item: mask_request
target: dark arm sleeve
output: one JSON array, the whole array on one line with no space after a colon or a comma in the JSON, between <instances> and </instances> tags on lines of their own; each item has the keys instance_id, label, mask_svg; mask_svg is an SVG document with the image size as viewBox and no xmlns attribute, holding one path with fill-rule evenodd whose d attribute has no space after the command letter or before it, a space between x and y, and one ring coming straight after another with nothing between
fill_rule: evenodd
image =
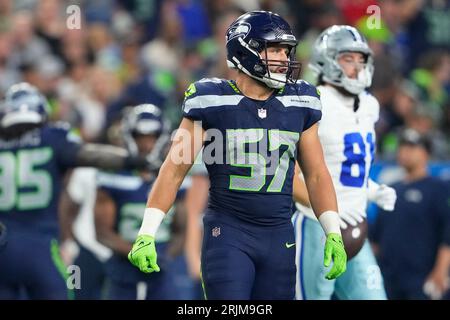
<instances>
[{"instance_id":1,"label":"dark arm sleeve","mask_svg":"<svg viewBox=\"0 0 450 320\"><path fill-rule=\"evenodd\" d=\"M94 167L107 170L134 169L148 169L150 165L147 159L142 157L136 157L130 156L127 150L116 146L99 144L85 144L80 147L76 157L76 166L85 166Z\"/></svg>"},{"instance_id":2,"label":"dark arm sleeve","mask_svg":"<svg viewBox=\"0 0 450 320\"><path fill-rule=\"evenodd\" d=\"M131 157L126 149L110 145L89 143L87 144L82 143L81 139L66 125L62 124L52 129L53 133L51 136L53 140L53 147L59 163L63 168L84 167L94 167L107 170L134 169L148 169L150 165L147 159L142 157Z\"/></svg>"}]
</instances>

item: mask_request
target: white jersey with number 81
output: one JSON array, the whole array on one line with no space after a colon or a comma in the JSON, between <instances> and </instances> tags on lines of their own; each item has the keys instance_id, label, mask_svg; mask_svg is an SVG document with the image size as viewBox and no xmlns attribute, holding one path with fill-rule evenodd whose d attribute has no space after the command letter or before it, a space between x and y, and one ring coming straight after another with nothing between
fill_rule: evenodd
<instances>
[{"instance_id":1,"label":"white jersey with number 81","mask_svg":"<svg viewBox=\"0 0 450 320\"><path fill-rule=\"evenodd\" d=\"M359 107L355 113L354 108L354 98L345 96L331 86L318 86L321 95L322 109L322 118L319 123L319 135L326 163L333 181L336 192L339 211L351 210L364 211L367 205L367 184L369 173L375 150L375 135L374 126L379 116L379 104L375 97L365 91L359 94ZM297 208L307 216L316 219L312 210L296 202Z\"/></svg>"}]
</instances>

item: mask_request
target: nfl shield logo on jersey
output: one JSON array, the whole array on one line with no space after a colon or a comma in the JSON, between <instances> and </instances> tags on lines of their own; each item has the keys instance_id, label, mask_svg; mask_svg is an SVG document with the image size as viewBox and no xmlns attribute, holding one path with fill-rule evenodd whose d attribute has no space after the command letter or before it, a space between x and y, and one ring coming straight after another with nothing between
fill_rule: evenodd
<instances>
[{"instance_id":1,"label":"nfl shield logo on jersey","mask_svg":"<svg viewBox=\"0 0 450 320\"><path fill-rule=\"evenodd\" d=\"M259 109L258 110L258 116L263 119L267 117L267 110L262 108L261 108Z\"/></svg>"},{"instance_id":2,"label":"nfl shield logo on jersey","mask_svg":"<svg viewBox=\"0 0 450 320\"><path fill-rule=\"evenodd\" d=\"M220 234L220 227L214 227L212 230L212 236L214 237L218 237Z\"/></svg>"}]
</instances>

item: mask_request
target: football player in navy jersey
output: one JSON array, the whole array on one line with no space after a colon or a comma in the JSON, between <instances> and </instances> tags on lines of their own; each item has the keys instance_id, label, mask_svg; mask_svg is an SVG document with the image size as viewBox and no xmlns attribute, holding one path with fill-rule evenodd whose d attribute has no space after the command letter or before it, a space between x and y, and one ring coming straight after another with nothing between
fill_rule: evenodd
<instances>
[{"instance_id":1,"label":"football player in navy jersey","mask_svg":"<svg viewBox=\"0 0 450 320\"><path fill-rule=\"evenodd\" d=\"M47 122L49 106L44 96L34 87L26 83L20 83L12 86L6 93L4 104L5 111L2 120L2 138L0 144L0 218L8 230L8 244L0 253L0 299L15 299L20 297L20 292L25 292L26 297L32 299L67 299L71 294L66 283L67 271L60 257L58 243L59 230L57 208L60 192L63 187L62 179L67 169L78 166L92 166L113 169L128 167L145 167L149 164L147 160L132 156L124 149L111 146L87 144L82 144L66 124L51 124Z\"/></svg>"},{"instance_id":2,"label":"football player in navy jersey","mask_svg":"<svg viewBox=\"0 0 450 320\"><path fill-rule=\"evenodd\" d=\"M97 197L95 207L95 219L96 231L98 240L113 251L113 255L107 262L105 266L109 284L106 295L106 299L125 299L129 300L140 299L178 299L173 276L165 269L170 259L167 251L171 235L170 225L175 209L171 209L155 237L157 251L160 258L161 272L156 274L147 274L140 272L128 262L127 256L137 235L143 216L148 194L155 179L155 175L143 175L139 171L124 170L116 172L99 171L97 179ZM161 154L161 141L167 133L164 129L161 110L153 104L142 104L128 110L122 121L124 135L127 147L132 152L136 152L144 156L156 152Z\"/></svg>"},{"instance_id":3,"label":"football player in navy jersey","mask_svg":"<svg viewBox=\"0 0 450 320\"><path fill-rule=\"evenodd\" d=\"M316 124L321 117L321 105L317 89L304 81L296 82L299 66L293 59L297 41L288 23L279 15L265 11L252 11L241 16L231 24L226 35L227 60L229 66L239 71L235 80L204 79L190 85L186 92L183 107L183 119L168 155L149 196L141 228L129 256L130 261L143 272L159 272L155 247L155 233L176 197L177 190L203 145L203 159L206 164L210 180L209 204L204 217L204 233L201 262L201 269L206 299L293 299L295 291L295 244L294 231L291 223L292 187L295 160L298 160L305 174L312 205L327 236L324 264L329 265L333 259L333 267L327 277L334 278L346 271L346 257L339 226L335 193L330 176L324 162Z\"/></svg>"}]
</instances>

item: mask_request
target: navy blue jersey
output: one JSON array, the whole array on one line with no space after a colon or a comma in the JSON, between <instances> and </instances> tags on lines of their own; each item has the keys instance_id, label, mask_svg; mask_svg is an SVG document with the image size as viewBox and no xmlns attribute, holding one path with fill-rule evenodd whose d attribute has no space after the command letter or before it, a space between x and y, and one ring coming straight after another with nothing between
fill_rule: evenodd
<instances>
[{"instance_id":1,"label":"navy blue jersey","mask_svg":"<svg viewBox=\"0 0 450 320\"><path fill-rule=\"evenodd\" d=\"M123 171L116 173L111 173L100 171L97 176L97 185L98 189L108 194L114 202L116 211L114 229L124 240L133 243L136 238L142 222L148 196L154 181L145 181L139 175L129 171ZM119 255L113 255L107 264L106 271L111 278L119 281L133 283L139 281L145 281L153 279L130 264L127 257ZM170 226L174 211L172 208L166 215L155 236L156 248L158 255L158 264L162 270L168 262L166 252L167 244L170 239Z\"/></svg>"},{"instance_id":2,"label":"navy blue jersey","mask_svg":"<svg viewBox=\"0 0 450 320\"><path fill-rule=\"evenodd\" d=\"M397 191L397 201L393 212L380 211L373 226L370 230L371 239L380 246L379 264L386 280L395 281L405 287L417 285L422 285L425 278L434 266L437 251L440 245L450 245L450 189L443 181L433 177L427 177L420 180L409 183L400 182L392 186Z\"/></svg>"},{"instance_id":3,"label":"navy blue jersey","mask_svg":"<svg viewBox=\"0 0 450 320\"><path fill-rule=\"evenodd\" d=\"M20 228L57 235L58 227L57 207L62 186L62 177L67 169L75 166L76 156L80 147L80 139L71 132L68 125L58 123L29 131L17 139L5 141L0 140L0 219L8 226Z\"/></svg>"},{"instance_id":4,"label":"navy blue jersey","mask_svg":"<svg viewBox=\"0 0 450 320\"><path fill-rule=\"evenodd\" d=\"M303 81L288 85L277 91L265 101L256 101L245 96L239 91L235 82L214 78L201 80L191 85L186 92L183 107L183 116L192 120L202 122L202 126L208 133L203 152L203 159L207 167L211 183L209 203L209 208L222 213L236 216L244 220L263 225L274 225L287 223L290 219L292 202L292 184L298 143L301 133L321 119L321 105L318 92L315 87Z\"/></svg>"},{"instance_id":5,"label":"navy blue jersey","mask_svg":"<svg viewBox=\"0 0 450 320\"><path fill-rule=\"evenodd\" d=\"M145 181L139 175L129 171L123 171L116 173L111 173L100 171L97 176L97 185L99 189L105 192L111 197L115 204L116 208L116 213L114 230L124 239L133 243L136 238L142 222L148 196L154 181ZM173 210L170 210L162 223L155 237L155 242L167 242L170 237L170 224Z\"/></svg>"}]
</instances>

